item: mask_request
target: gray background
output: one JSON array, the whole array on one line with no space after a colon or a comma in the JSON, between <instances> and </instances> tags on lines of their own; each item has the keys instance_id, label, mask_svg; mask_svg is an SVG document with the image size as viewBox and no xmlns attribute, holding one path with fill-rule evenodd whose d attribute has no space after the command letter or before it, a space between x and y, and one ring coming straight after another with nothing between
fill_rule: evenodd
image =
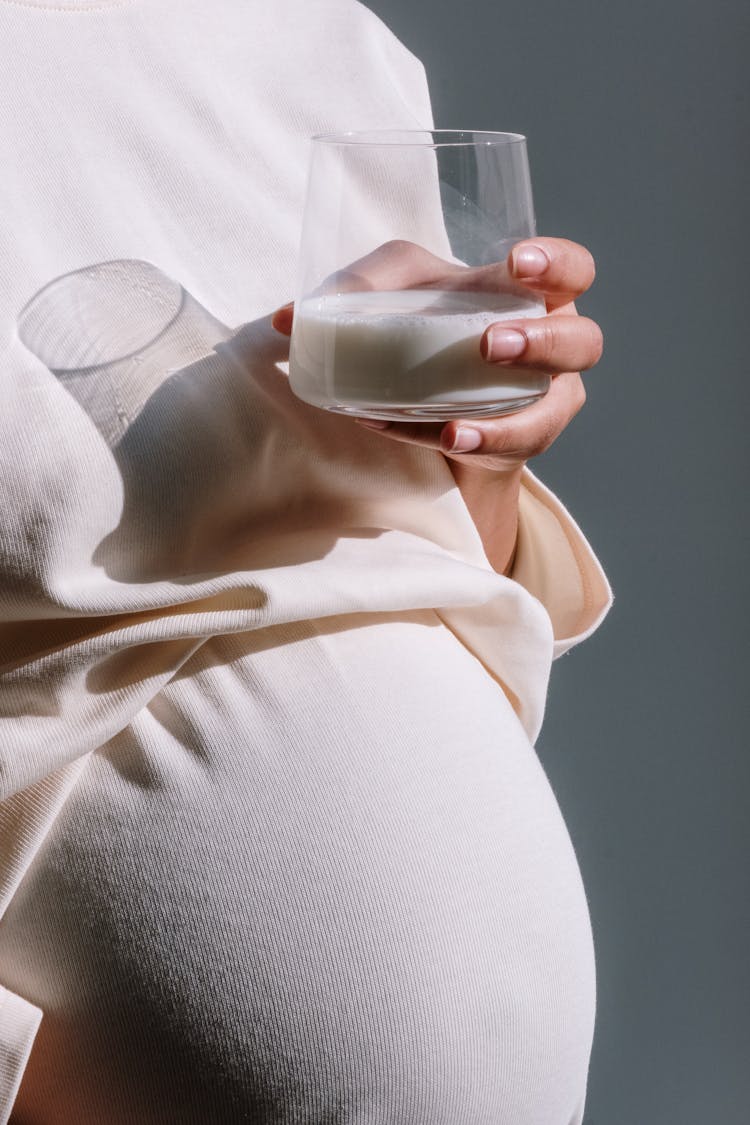
<instances>
[{"instance_id":1,"label":"gray background","mask_svg":"<svg viewBox=\"0 0 750 1125\"><path fill-rule=\"evenodd\" d=\"M527 0L523 4L482 0L370 0L369 4L427 65L438 126L518 131L528 135L539 231L577 239L592 248L600 269L594 290L579 305L604 327L607 345L604 361L587 376L589 403L556 446L534 466L572 509L596 547L615 588L617 605L597 635L556 665L540 751L576 846L590 902L597 950L599 1005L585 1125L745 1125L750 1119L748 820L750 772L746 741L748 663L745 624L748 537L746 505L748 363L740 295L745 288L748 181L745 59L750 41L750 5L723 1Z\"/></svg>"}]
</instances>

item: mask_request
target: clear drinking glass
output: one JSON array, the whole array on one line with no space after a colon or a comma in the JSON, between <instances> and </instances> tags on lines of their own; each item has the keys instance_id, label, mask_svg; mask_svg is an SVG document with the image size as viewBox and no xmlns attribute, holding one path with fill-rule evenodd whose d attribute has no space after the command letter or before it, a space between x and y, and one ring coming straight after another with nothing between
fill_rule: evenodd
<instances>
[{"instance_id":1,"label":"clear drinking glass","mask_svg":"<svg viewBox=\"0 0 750 1125\"><path fill-rule=\"evenodd\" d=\"M414 130L331 134L314 136L300 253L300 270L290 351L290 383L297 397L324 409L370 418L432 420L499 415L516 411L540 398L550 386L547 374L485 362L478 342L487 326L500 320L545 316L544 300L511 280L504 262L512 245L536 233L525 137L511 133Z\"/></svg>"}]
</instances>

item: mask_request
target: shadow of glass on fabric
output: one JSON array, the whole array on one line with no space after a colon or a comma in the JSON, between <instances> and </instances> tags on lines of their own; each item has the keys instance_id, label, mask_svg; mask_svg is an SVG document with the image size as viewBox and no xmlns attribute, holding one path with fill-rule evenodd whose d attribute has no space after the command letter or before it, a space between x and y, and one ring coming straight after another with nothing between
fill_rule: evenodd
<instances>
[{"instance_id":1,"label":"shadow of glass on fabric","mask_svg":"<svg viewBox=\"0 0 750 1125\"><path fill-rule=\"evenodd\" d=\"M276 365L286 359L287 340L272 329L269 316L232 330L211 314L182 285L145 260L113 260L90 265L56 278L41 289L23 308L16 321L21 342L51 371L92 421L112 453L123 482L123 505L119 524L99 545L91 561L117 581L142 584L166 580L185 584L236 564L240 570L265 564L274 539L265 534L279 513L271 510L279 450L278 426L267 424L278 412L277 401L289 396L286 381ZM319 531L309 529L302 552L305 558L323 557L334 543L333 524L318 513ZM269 512L258 522L258 495L269 496ZM263 526L262 536L247 525L251 507L257 531ZM243 490L252 495L252 504L242 504ZM233 558L233 540L241 557Z\"/></svg>"}]
</instances>

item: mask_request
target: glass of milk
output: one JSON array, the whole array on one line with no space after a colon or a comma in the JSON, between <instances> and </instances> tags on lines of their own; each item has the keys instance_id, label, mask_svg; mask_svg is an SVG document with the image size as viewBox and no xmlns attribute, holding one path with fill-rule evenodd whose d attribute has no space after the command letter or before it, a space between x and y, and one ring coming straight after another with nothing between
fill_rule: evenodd
<instances>
[{"instance_id":1,"label":"glass of milk","mask_svg":"<svg viewBox=\"0 0 750 1125\"><path fill-rule=\"evenodd\" d=\"M313 138L301 247L299 277L290 350L290 384L297 397L322 409L368 418L435 421L514 413L547 392L550 380L547 374L484 361L479 342L488 325L505 320L545 316L544 300L511 280L504 262L512 245L536 233L525 137L512 133L410 130L325 134Z\"/></svg>"}]
</instances>

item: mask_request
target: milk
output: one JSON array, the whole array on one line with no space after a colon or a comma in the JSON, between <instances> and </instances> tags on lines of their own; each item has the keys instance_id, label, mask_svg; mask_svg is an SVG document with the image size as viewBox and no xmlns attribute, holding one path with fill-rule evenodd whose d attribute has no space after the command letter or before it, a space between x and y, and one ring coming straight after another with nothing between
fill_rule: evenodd
<instances>
[{"instance_id":1,"label":"milk","mask_svg":"<svg viewBox=\"0 0 750 1125\"><path fill-rule=\"evenodd\" d=\"M545 393L549 386L548 374L488 363L480 355L479 342L486 326L501 320L545 316L540 300L507 293L407 289L398 291L372 291L310 297L296 308L290 354L290 379L293 391L303 400L326 409L376 418L406 417L441 420L462 416L502 414L519 408Z\"/></svg>"}]
</instances>

